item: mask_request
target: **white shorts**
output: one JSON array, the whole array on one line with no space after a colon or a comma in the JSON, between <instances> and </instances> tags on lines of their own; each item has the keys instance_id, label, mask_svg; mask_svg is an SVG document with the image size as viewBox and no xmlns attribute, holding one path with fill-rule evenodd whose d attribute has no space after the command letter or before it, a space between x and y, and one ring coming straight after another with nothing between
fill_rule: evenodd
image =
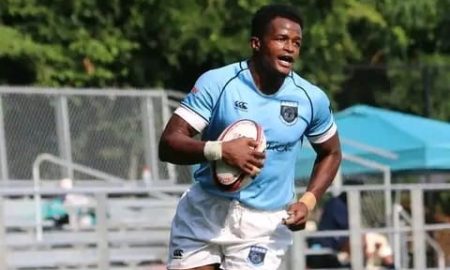
<instances>
[{"instance_id":1,"label":"white shorts","mask_svg":"<svg viewBox=\"0 0 450 270\"><path fill-rule=\"evenodd\" d=\"M178 205L176 214L172 222L168 264L168 269L187 269L212 264L221 264L221 269L232 270L258 269L263 270L273 270L278 268L287 249L292 243L292 233L282 222L282 218L286 218L288 213L284 210L274 211L264 211L248 208L236 201L232 201L209 194L202 189L199 184L194 184L182 197Z\"/></svg>"}]
</instances>

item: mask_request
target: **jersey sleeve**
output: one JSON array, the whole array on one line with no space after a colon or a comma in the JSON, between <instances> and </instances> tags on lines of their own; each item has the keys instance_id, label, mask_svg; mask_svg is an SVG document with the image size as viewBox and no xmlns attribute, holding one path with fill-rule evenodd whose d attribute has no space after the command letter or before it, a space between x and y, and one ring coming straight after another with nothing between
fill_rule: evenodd
<instances>
[{"instance_id":1,"label":"jersey sleeve","mask_svg":"<svg viewBox=\"0 0 450 270\"><path fill-rule=\"evenodd\" d=\"M312 97L312 117L310 125L307 130L306 136L311 143L316 144L322 143L326 141L330 138L336 133L337 129L329 100L325 93L321 90L317 88L318 92Z\"/></svg>"},{"instance_id":2,"label":"jersey sleeve","mask_svg":"<svg viewBox=\"0 0 450 270\"><path fill-rule=\"evenodd\" d=\"M195 129L200 133L209 123L213 109L215 106L219 97L221 89L220 80L215 71L208 71L199 77L191 91L181 102L180 107L174 112L186 121Z\"/></svg>"}]
</instances>

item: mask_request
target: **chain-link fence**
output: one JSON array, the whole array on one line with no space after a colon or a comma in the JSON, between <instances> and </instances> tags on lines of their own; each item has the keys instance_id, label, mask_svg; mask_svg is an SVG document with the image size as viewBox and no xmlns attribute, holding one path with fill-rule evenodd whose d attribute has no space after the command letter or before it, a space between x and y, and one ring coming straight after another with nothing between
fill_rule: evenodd
<instances>
[{"instance_id":1,"label":"chain-link fence","mask_svg":"<svg viewBox=\"0 0 450 270\"><path fill-rule=\"evenodd\" d=\"M49 153L74 163L83 165L129 180L143 179L143 172L149 172L155 182L162 183L171 183L177 181L190 181L190 168L177 168L169 164L160 162L158 158L158 141L163 128L171 113L169 104L175 105L174 101L170 101L166 92L158 90L141 91L133 90L55 89L0 87L0 180L11 180L31 179L33 163L40 153ZM88 179L88 176L49 164L43 164L41 178L46 179L60 179L66 177L77 179ZM179 178L176 174L177 170L183 172Z\"/></svg>"}]
</instances>

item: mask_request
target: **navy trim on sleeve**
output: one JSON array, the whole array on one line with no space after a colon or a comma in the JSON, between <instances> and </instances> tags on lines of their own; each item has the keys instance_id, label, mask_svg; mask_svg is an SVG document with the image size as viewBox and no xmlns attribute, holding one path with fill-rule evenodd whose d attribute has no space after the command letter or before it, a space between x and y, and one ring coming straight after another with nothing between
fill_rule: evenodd
<instances>
[{"instance_id":1,"label":"navy trim on sleeve","mask_svg":"<svg viewBox=\"0 0 450 270\"><path fill-rule=\"evenodd\" d=\"M318 134L316 134L308 136L309 138L314 137L320 136L328 132L333 126L334 122L331 122L331 125L324 131Z\"/></svg>"}]
</instances>

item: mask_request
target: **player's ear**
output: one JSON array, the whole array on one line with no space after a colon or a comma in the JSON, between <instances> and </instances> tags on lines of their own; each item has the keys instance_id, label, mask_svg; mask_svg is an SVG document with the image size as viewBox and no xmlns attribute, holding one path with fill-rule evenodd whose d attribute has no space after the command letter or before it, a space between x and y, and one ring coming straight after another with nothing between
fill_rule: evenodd
<instances>
[{"instance_id":1,"label":"player's ear","mask_svg":"<svg viewBox=\"0 0 450 270\"><path fill-rule=\"evenodd\" d=\"M259 51L261 46L261 43L259 38L257 37L251 37L250 41L250 45L252 49L252 50L257 51Z\"/></svg>"}]
</instances>

